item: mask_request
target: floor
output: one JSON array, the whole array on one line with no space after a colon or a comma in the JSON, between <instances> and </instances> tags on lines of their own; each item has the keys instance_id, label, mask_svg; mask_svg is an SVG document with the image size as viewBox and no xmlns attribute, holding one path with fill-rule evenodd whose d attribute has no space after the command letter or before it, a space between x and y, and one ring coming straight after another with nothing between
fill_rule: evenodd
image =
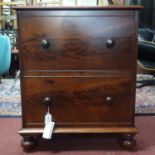
<instances>
[{"instance_id":1,"label":"floor","mask_svg":"<svg viewBox=\"0 0 155 155\"><path fill-rule=\"evenodd\" d=\"M155 117L142 117L138 116L140 117L136 117L136 125L139 129L139 133L137 134L135 138L137 142L136 148L131 151L127 151L123 149L118 145L117 140L116 138L112 137L108 137L104 135L96 136L61 136L53 136L52 140L49 141L40 139L40 142L37 148L32 152L29 154L38 155L104 155L132 155L130 154L137 155L154 155L155 153ZM20 129L21 125L21 118L0 118L0 152L4 154L5 155L24 155L28 153L24 153L20 145L21 138L18 134L18 130Z\"/></svg>"}]
</instances>

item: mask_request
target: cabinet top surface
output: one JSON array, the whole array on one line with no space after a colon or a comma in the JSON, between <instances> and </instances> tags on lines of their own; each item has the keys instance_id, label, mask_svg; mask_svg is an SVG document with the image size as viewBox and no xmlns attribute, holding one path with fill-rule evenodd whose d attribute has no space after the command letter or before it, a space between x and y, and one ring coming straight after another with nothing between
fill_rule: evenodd
<instances>
[{"instance_id":1,"label":"cabinet top surface","mask_svg":"<svg viewBox=\"0 0 155 155\"><path fill-rule=\"evenodd\" d=\"M36 7L32 6L13 7L14 9L18 11L19 10L136 10L143 9L143 6L138 5L134 5L132 6L90 6L92 7L88 6L72 6L74 7L70 6L66 7L67 6L63 7L51 7L35 6Z\"/></svg>"}]
</instances>

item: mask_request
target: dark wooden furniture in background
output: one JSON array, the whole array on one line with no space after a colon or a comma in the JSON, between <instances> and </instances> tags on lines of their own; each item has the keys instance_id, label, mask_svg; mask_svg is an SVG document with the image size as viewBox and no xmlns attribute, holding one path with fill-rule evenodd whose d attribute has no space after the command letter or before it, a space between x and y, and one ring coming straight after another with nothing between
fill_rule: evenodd
<instances>
[{"instance_id":1,"label":"dark wooden furniture in background","mask_svg":"<svg viewBox=\"0 0 155 155\"><path fill-rule=\"evenodd\" d=\"M56 123L54 130L54 134L59 133L109 133L115 133L119 134L121 138L120 142L124 147L129 148L135 144L133 137L138 131L134 124L135 91L137 44L137 37L138 15L137 10L141 8L140 6L133 6L129 7L79 7L51 8L35 7L16 8L18 17L19 51L21 74L22 111L22 118L23 124L22 128L19 132L23 137L22 146L26 149L31 149L34 145L34 135L43 133L44 121L44 116L47 111L47 106L50 105L50 111Z\"/></svg>"},{"instance_id":2,"label":"dark wooden furniture in background","mask_svg":"<svg viewBox=\"0 0 155 155\"><path fill-rule=\"evenodd\" d=\"M144 26L149 27L153 27L151 28L155 29L155 0L129 0L130 2L130 4L135 5L140 5L144 6L144 9L140 11L139 18L140 26L142 27Z\"/></svg>"}]
</instances>

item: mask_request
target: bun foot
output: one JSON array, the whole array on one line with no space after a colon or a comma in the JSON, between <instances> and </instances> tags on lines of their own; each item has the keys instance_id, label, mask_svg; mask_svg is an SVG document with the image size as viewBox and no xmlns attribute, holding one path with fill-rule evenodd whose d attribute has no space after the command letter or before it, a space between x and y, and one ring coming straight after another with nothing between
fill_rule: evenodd
<instances>
[{"instance_id":1,"label":"bun foot","mask_svg":"<svg viewBox=\"0 0 155 155\"><path fill-rule=\"evenodd\" d=\"M37 144L36 141L33 136L24 136L22 141L21 142L21 146L23 147L24 151L30 151L34 148L35 148Z\"/></svg>"},{"instance_id":2,"label":"bun foot","mask_svg":"<svg viewBox=\"0 0 155 155\"><path fill-rule=\"evenodd\" d=\"M133 149L136 144L136 140L133 139L134 136L129 134L125 135L122 135L120 139L119 138L119 142L120 146L128 150L129 150Z\"/></svg>"}]
</instances>

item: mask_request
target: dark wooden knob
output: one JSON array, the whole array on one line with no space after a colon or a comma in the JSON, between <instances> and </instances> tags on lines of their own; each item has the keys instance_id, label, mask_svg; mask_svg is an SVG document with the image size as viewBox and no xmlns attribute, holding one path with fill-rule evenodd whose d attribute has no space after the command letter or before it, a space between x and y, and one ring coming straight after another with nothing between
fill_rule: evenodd
<instances>
[{"instance_id":1,"label":"dark wooden knob","mask_svg":"<svg viewBox=\"0 0 155 155\"><path fill-rule=\"evenodd\" d=\"M115 43L115 41L111 39L108 39L106 43L107 48L111 48L114 47Z\"/></svg>"},{"instance_id":2,"label":"dark wooden knob","mask_svg":"<svg viewBox=\"0 0 155 155\"><path fill-rule=\"evenodd\" d=\"M50 106L53 102L53 100L49 97L45 97L43 100L43 105L46 106Z\"/></svg>"},{"instance_id":3,"label":"dark wooden knob","mask_svg":"<svg viewBox=\"0 0 155 155\"><path fill-rule=\"evenodd\" d=\"M41 43L42 47L46 49L50 46L49 41L44 39L41 41Z\"/></svg>"},{"instance_id":4,"label":"dark wooden knob","mask_svg":"<svg viewBox=\"0 0 155 155\"><path fill-rule=\"evenodd\" d=\"M108 97L110 96L106 97L106 103L110 104L111 102L112 104L112 97Z\"/></svg>"}]
</instances>

